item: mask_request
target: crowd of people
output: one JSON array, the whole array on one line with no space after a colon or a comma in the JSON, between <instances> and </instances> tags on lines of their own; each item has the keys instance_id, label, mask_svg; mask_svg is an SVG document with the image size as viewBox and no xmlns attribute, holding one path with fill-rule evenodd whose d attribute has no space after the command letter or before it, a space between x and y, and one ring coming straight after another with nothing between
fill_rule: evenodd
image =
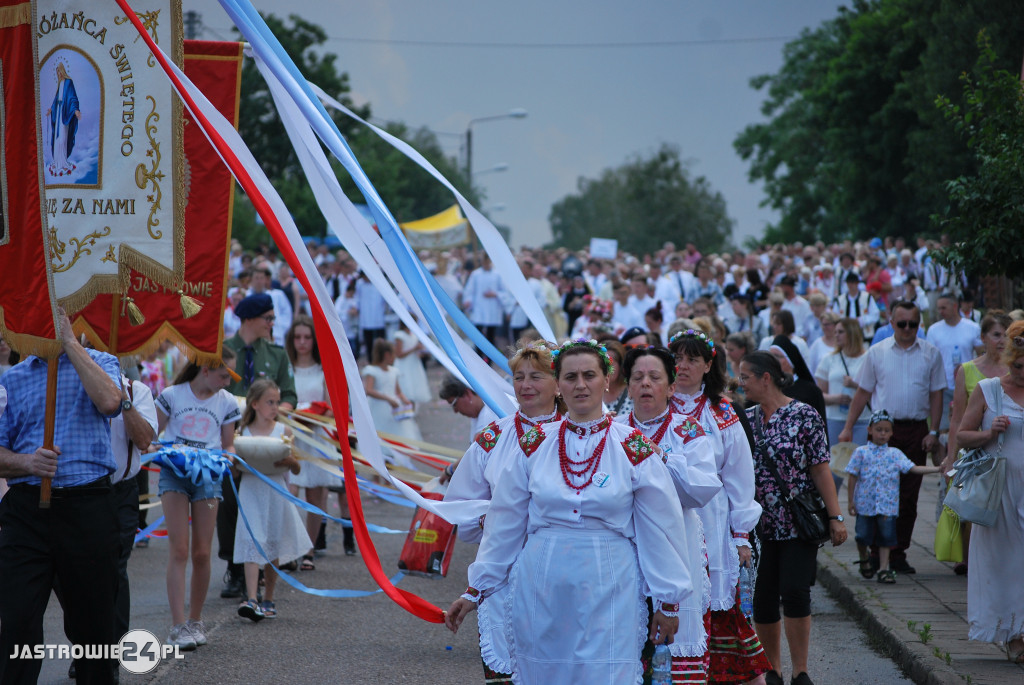
<instances>
[{"instance_id":1,"label":"crowd of people","mask_svg":"<svg viewBox=\"0 0 1024 685\"><path fill-rule=\"evenodd\" d=\"M516 259L557 340L542 341L490 259L461 249L421 253L425 267L490 342L508 348L518 412L500 420L461 380L446 377L436 395L472 420L469 452L445 473L449 499L490 499L489 514L459 527L460 537L481 544L467 590L446 614L452 630L476 607L487 682L632 682L651 675L656 647L668 643L674 682L781 682L781 634L785 628L796 685L806 685L816 545L798 536L789 498L816 492L827 511L832 545L847 538L829 448L844 441L859 445L847 468L848 514L855 515L861 574L887 584L915 571L907 557L923 474L951 468L959 448L1000 444L1009 464L1004 506L996 526L973 531L968 561L955 569L968 577L970 638L1005 643L1010 659L1024 660L1023 609L999 594L1007 571L1023 560L1020 509L1024 471L1016 435L1024 435L1024 313L975 310L975 282L941 267L930 254L938 243L878 239L858 244L771 246L703 256L694 244L604 260L563 249L522 249ZM41 406L46 365L0 347L6 408L0 416L0 472L12 486L0 507L0 661L6 673L30 676L33 665L6 658L15 640L42 639L40 593L55 584L68 617L68 637L78 644L110 644L127 623L126 565L137 530L147 527L137 502L149 479L137 466L158 435L198 448L231 453L235 435L279 436L278 409L330 410L314 327L300 283L269 249L249 254L236 245L231 254L222 361L204 366L185 362L170 344L119 368L112 356L84 348L66 326L60 373L72 422L58 429L53 451L42 447ZM231 469L216 486L163 468L159 488L169 535L167 582L172 644L194 649L208 641L201 615L211 576L214 532L226 567L223 597L240 599L238 614L254 621L275 617L273 565L315 571L315 552L325 546L324 522L314 514L303 518L266 483ZM423 343L404 326L348 254L311 243L309 248L347 330L377 429L419 439L417 409L431 398ZM43 546L29 560L17 552L28 540L61 539L107 504L112 492L125 502L117 527L90 530L88 559L105 558L85 573L60 550ZM283 459L275 482L322 509L340 481L322 468ZM23 517L44 476L54 477L55 538ZM116 669L76 662L85 680L105 683ZM74 589L94 586L109 607L81 601ZM751 607L743 608L740 577L753 577ZM28 563L46 566L45 574L26 579ZM356 554L351 529L345 528L344 552ZM187 563L192 562L190 593L184 588Z\"/></svg>"}]
</instances>

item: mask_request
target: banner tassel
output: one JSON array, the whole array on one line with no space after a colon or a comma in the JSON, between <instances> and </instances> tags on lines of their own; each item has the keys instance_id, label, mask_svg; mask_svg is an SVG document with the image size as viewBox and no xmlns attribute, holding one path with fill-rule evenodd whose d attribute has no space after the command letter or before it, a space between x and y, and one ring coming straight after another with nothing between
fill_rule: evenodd
<instances>
[{"instance_id":1,"label":"banner tassel","mask_svg":"<svg viewBox=\"0 0 1024 685\"><path fill-rule=\"evenodd\" d=\"M180 298L180 307L184 318L190 318L198 313L202 308L202 304L198 301L190 296L184 294L183 290L179 289L177 292Z\"/></svg>"},{"instance_id":2,"label":"banner tassel","mask_svg":"<svg viewBox=\"0 0 1024 685\"><path fill-rule=\"evenodd\" d=\"M126 297L126 308L129 321L132 326L137 326L143 324L146 319L140 309L135 303L134 299L130 297Z\"/></svg>"}]
</instances>

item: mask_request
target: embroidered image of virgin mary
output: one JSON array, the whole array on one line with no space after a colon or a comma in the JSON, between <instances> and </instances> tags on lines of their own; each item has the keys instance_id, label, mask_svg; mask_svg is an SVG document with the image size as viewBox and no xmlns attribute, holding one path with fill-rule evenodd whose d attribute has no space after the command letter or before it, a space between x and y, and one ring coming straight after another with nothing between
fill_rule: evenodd
<instances>
[{"instance_id":1,"label":"embroidered image of virgin mary","mask_svg":"<svg viewBox=\"0 0 1024 685\"><path fill-rule=\"evenodd\" d=\"M73 80L69 77L66 59L59 58L56 60L55 73L57 87L51 106L46 112L50 122L50 130L49 145L51 153L51 160L47 170L54 176L70 176L76 167L70 160L75 144L75 140L79 121L82 117L81 106Z\"/></svg>"},{"instance_id":2,"label":"embroidered image of virgin mary","mask_svg":"<svg viewBox=\"0 0 1024 685\"><path fill-rule=\"evenodd\" d=\"M62 46L45 58L40 71L40 105L42 118L45 185L98 185L102 110L101 79L93 63L86 55L69 46Z\"/></svg>"}]
</instances>

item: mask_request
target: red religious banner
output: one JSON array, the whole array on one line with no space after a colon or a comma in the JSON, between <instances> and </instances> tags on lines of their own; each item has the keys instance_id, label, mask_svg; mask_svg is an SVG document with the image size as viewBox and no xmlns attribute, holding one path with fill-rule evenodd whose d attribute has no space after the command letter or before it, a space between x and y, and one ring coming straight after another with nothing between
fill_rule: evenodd
<instances>
[{"instance_id":1,"label":"red religious banner","mask_svg":"<svg viewBox=\"0 0 1024 685\"><path fill-rule=\"evenodd\" d=\"M75 319L75 330L86 334L97 348L120 355L145 354L166 338L182 346L188 356L200 363L219 360L223 334L223 321L234 182L231 174L186 110L184 143L186 208L185 213L185 274L184 293L203 304L201 310L189 318L183 316L178 294L133 271L128 293L145 315L145 322L131 326L125 301L117 295L100 295ZM184 71L225 117L237 127L243 44L232 42L184 41Z\"/></svg>"},{"instance_id":2,"label":"red religious banner","mask_svg":"<svg viewBox=\"0 0 1024 685\"><path fill-rule=\"evenodd\" d=\"M55 358L62 350L56 339L56 312L46 251L46 222L42 193L40 133L37 124L37 72L34 54L31 3L27 0L0 0L0 334L17 352Z\"/></svg>"}]
</instances>

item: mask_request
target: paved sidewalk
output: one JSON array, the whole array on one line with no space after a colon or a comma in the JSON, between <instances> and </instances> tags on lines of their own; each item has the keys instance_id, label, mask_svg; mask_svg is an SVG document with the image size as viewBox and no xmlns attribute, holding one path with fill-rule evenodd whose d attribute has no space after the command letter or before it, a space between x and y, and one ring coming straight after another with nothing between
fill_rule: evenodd
<instances>
[{"instance_id":1,"label":"paved sidewalk","mask_svg":"<svg viewBox=\"0 0 1024 685\"><path fill-rule=\"evenodd\" d=\"M888 653L915 682L927 685L968 684L977 685L1001 685L1024 683L1024 667L1009 663L1001 649L991 644L968 641L967 602L967 579L953 573L951 563L938 562L933 555L933 543L936 526L937 476L926 476L921 491L913 543L907 559L917 572L913 575L899 575L895 585L880 585L875 579L865 580L859 574L856 561L858 556L853 537L854 519L848 519L849 542L837 548L826 545L819 555L819 581L864 627L880 649ZM1021 588L1007 588L1007 592L1020 593ZM842 493L839 501L846 502Z\"/></svg>"}]
</instances>

